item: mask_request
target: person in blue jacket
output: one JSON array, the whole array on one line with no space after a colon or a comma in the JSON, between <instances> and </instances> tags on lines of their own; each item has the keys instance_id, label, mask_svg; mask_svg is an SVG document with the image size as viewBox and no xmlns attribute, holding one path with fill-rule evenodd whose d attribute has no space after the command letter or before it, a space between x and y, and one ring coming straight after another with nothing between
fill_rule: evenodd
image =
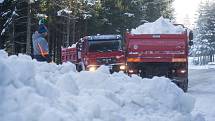
<instances>
[{"instance_id":1,"label":"person in blue jacket","mask_svg":"<svg viewBox=\"0 0 215 121\"><path fill-rule=\"evenodd\" d=\"M33 54L34 58L38 61L42 61L51 62L52 60L49 53L49 48L47 40L45 38L48 34L48 30L46 26L44 24L40 24L42 25L39 25L38 31L37 31L32 35L33 47Z\"/></svg>"}]
</instances>

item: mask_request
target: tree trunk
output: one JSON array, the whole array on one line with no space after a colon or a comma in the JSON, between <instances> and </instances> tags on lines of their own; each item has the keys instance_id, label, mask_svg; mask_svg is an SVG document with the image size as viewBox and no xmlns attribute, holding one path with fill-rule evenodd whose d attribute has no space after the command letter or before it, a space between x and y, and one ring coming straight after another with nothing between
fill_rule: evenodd
<instances>
[{"instance_id":1,"label":"tree trunk","mask_svg":"<svg viewBox=\"0 0 215 121\"><path fill-rule=\"evenodd\" d=\"M11 46L11 54L14 55L15 53L15 29L14 20L12 20L12 33Z\"/></svg>"},{"instance_id":2,"label":"tree trunk","mask_svg":"<svg viewBox=\"0 0 215 121\"><path fill-rule=\"evenodd\" d=\"M87 34L87 28L88 30L87 25L88 23L86 18L85 21L85 31L84 36L88 35Z\"/></svg>"},{"instance_id":3,"label":"tree trunk","mask_svg":"<svg viewBox=\"0 0 215 121\"><path fill-rule=\"evenodd\" d=\"M66 47L69 47L70 45L70 15L69 18L67 20L67 36L66 43Z\"/></svg>"},{"instance_id":4,"label":"tree trunk","mask_svg":"<svg viewBox=\"0 0 215 121\"><path fill-rule=\"evenodd\" d=\"M26 53L29 55L31 55L31 5L30 0L28 0L28 7L27 22L27 34L26 49Z\"/></svg>"},{"instance_id":5,"label":"tree trunk","mask_svg":"<svg viewBox=\"0 0 215 121\"><path fill-rule=\"evenodd\" d=\"M211 53L209 57L211 58L209 58L210 62L213 62L213 55Z\"/></svg>"},{"instance_id":6,"label":"tree trunk","mask_svg":"<svg viewBox=\"0 0 215 121\"><path fill-rule=\"evenodd\" d=\"M214 62L214 55L212 53L212 62Z\"/></svg>"},{"instance_id":7,"label":"tree trunk","mask_svg":"<svg viewBox=\"0 0 215 121\"><path fill-rule=\"evenodd\" d=\"M73 35L72 44L76 43L75 42L75 33L76 21L74 17L73 22Z\"/></svg>"}]
</instances>

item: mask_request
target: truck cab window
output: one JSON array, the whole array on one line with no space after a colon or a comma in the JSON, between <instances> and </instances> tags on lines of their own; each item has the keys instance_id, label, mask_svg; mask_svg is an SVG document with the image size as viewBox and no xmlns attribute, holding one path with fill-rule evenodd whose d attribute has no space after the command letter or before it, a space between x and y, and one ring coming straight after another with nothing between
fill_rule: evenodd
<instances>
[{"instance_id":1,"label":"truck cab window","mask_svg":"<svg viewBox=\"0 0 215 121\"><path fill-rule=\"evenodd\" d=\"M121 41L122 40L96 40L94 41L90 41L89 44L89 51L92 52L108 52L122 50Z\"/></svg>"}]
</instances>

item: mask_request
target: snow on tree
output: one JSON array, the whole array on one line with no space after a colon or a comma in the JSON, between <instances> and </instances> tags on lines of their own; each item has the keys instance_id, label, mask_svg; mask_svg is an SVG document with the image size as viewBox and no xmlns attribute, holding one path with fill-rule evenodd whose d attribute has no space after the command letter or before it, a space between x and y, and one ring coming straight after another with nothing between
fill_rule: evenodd
<instances>
[{"instance_id":1,"label":"snow on tree","mask_svg":"<svg viewBox=\"0 0 215 121\"><path fill-rule=\"evenodd\" d=\"M215 2L210 1L212 2L207 1L206 3L201 3L199 10L199 16L197 22L197 28L195 29L196 33L196 37L194 40L194 44L196 44L192 47L192 51L193 55L200 56L206 55L211 57L210 58L209 61L213 61L213 56L215 53L215 12L214 14L215 8Z\"/></svg>"},{"instance_id":2,"label":"snow on tree","mask_svg":"<svg viewBox=\"0 0 215 121\"><path fill-rule=\"evenodd\" d=\"M20 16L15 12L17 11L16 6L13 12L12 12L10 16L4 24L3 27L4 27L1 33L2 36L5 32L7 28L8 30L9 25L11 25L13 19L17 16ZM7 13L6 11L2 16L3 17L10 13L10 9Z\"/></svg>"}]
</instances>

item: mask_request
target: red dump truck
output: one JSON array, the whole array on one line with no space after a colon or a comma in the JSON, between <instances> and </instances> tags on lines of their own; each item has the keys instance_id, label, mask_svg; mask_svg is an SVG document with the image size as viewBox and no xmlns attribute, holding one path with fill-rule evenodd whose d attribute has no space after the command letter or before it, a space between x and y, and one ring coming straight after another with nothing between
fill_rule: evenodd
<instances>
[{"instance_id":1,"label":"red dump truck","mask_svg":"<svg viewBox=\"0 0 215 121\"><path fill-rule=\"evenodd\" d=\"M65 48L61 48L61 55L62 53L61 60L63 62L69 62L67 61L74 63L74 64L78 64L77 57L77 50L76 46L72 46L74 47Z\"/></svg>"},{"instance_id":2,"label":"red dump truck","mask_svg":"<svg viewBox=\"0 0 215 121\"><path fill-rule=\"evenodd\" d=\"M69 61L75 63L78 71L84 70L95 71L98 67L102 65L106 65L109 67L111 72L125 71L125 54L123 50L122 43L122 37L119 35L97 35L93 36L87 36L79 40L77 44L72 48L62 48L62 62L64 62Z\"/></svg>"},{"instance_id":3,"label":"red dump truck","mask_svg":"<svg viewBox=\"0 0 215 121\"><path fill-rule=\"evenodd\" d=\"M192 44L192 40L193 36L192 32L188 32L187 30L180 34L139 34L137 35L129 33L126 33L125 38L127 51L126 52L127 69L128 68L127 72L130 74L137 74L145 78L150 78L154 76L164 76L171 79L174 82L181 88L186 92L188 87L188 49L189 43Z\"/></svg>"}]
</instances>

